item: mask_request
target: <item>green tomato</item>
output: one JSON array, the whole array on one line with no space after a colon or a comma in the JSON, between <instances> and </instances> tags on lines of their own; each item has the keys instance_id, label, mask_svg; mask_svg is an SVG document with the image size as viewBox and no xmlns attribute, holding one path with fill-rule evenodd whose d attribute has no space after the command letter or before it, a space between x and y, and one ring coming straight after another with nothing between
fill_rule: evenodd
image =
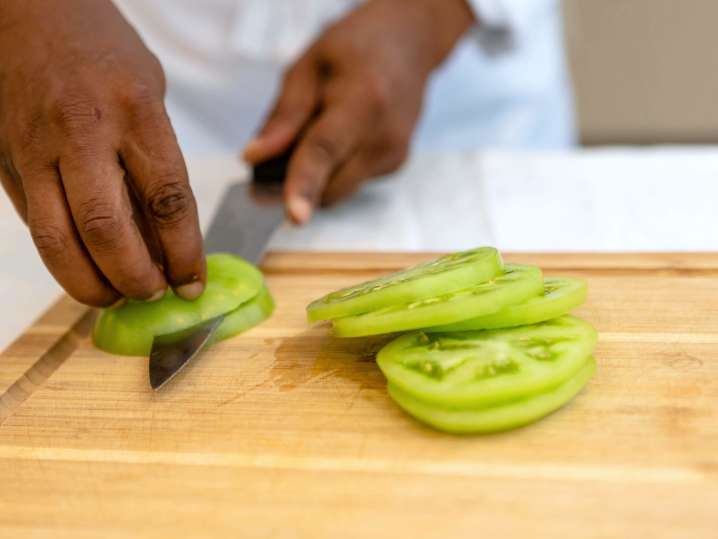
<instances>
[{"instance_id":1,"label":"green tomato","mask_svg":"<svg viewBox=\"0 0 718 539\"><path fill-rule=\"evenodd\" d=\"M495 313L447 325L429 328L425 331L440 332L461 331L512 327L537 323L564 315L580 305L585 301L587 293L587 285L585 281L575 278L560 278L553 277L544 279L544 290L543 294L530 298L524 302L508 306Z\"/></svg>"},{"instance_id":2,"label":"green tomato","mask_svg":"<svg viewBox=\"0 0 718 539\"><path fill-rule=\"evenodd\" d=\"M505 306L521 302L532 296L540 294L543 289L543 281L540 269L534 266L507 265L504 273L485 282L454 292L448 291L437 296L408 303L394 305L364 314L340 318L333 321L335 334L342 337L355 337L389 333L448 324L496 312Z\"/></svg>"},{"instance_id":3,"label":"green tomato","mask_svg":"<svg viewBox=\"0 0 718 539\"><path fill-rule=\"evenodd\" d=\"M506 430L522 426L535 421L558 409L577 395L589 380L595 371L595 360L590 356L583 363L579 370L571 377L559 385L542 393L522 399L486 408L454 408L444 407L422 401L390 383L387 391L398 405L413 417L437 429L452 433L488 433Z\"/></svg>"},{"instance_id":4,"label":"green tomato","mask_svg":"<svg viewBox=\"0 0 718 539\"><path fill-rule=\"evenodd\" d=\"M365 313L393 305L410 303L454 291L467 288L486 281L500 274L503 266L500 256L496 249L489 246L449 255L373 280L333 292L311 303L306 309L310 321L328 320Z\"/></svg>"},{"instance_id":5,"label":"green tomato","mask_svg":"<svg viewBox=\"0 0 718 539\"><path fill-rule=\"evenodd\" d=\"M529 326L508 329L445 333L416 332L402 336L385 345L377 355L377 363L391 385L421 401L446 407L476 408L494 405L532 396L557 386L575 374L593 351L597 337L592 325L572 316L564 317Z\"/></svg>"},{"instance_id":6,"label":"green tomato","mask_svg":"<svg viewBox=\"0 0 718 539\"><path fill-rule=\"evenodd\" d=\"M236 309L226 314L225 318L214 334L212 341L214 343L237 335L257 325L271 316L275 307L274 301L268 288L265 285L256 297L241 305Z\"/></svg>"},{"instance_id":7,"label":"green tomato","mask_svg":"<svg viewBox=\"0 0 718 539\"><path fill-rule=\"evenodd\" d=\"M207 283L203 294L193 302L178 298L170 289L161 300L154 302L131 301L120 307L103 310L97 320L93 332L93 339L96 347L111 353L123 355L149 355L154 336L183 330L206 320L234 310L242 304L255 297L263 287L263 276L257 268L236 256L228 254L212 254L207 257Z\"/></svg>"}]
</instances>

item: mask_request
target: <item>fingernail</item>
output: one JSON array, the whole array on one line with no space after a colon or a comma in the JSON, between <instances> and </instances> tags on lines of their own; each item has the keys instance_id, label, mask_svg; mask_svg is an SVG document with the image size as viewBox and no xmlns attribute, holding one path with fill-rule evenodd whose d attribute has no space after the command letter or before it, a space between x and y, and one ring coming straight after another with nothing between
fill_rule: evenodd
<instances>
[{"instance_id":1,"label":"fingernail","mask_svg":"<svg viewBox=\"0 0 718 539\"><path fill-rule=\"evenodd\" d=\"M289 209L290 217L298 224L303 224L309 221L313 212L313 205L305 198L301 197L297 197L289 200Z\"/></svg>"},{"instance_id":2,"label":"fingernail","mask_svg":"<svg viewBox=\"0 0 718 539\"><path fill-rule=\"evenodd\" d=\"M123 297L122 297L114 303L107 308L112 309L120 307L126 304L127 302L127 298Z\"/></svg>"},{"instance_id":3,"label":"fingernail","mask_svg":"<svg viewBox=\"0 0 718 539\"><path fill-rule=\"evenodd\" d=\"M159 300L163 298L165 294L166 290L162 289L157 291L144 301L149 302L154 302Z\"/></svg>"},{"instance_id":4,"label":"fingernail","mask_svg":"<svg viewBox=\"0 0 718 539\"><path fill-rule=\"evenodd\" d=\"M197 298L202 294L204 287L203 283L199 281L194 282L190 283L176 287L175 290L176 294L184 299L189 300L193 300Z\"/></svg>"}]
</instances>

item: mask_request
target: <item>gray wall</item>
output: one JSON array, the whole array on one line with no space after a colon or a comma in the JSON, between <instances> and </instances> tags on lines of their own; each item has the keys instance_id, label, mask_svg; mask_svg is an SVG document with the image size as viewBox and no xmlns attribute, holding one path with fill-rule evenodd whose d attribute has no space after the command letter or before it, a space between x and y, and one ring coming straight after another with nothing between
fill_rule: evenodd
<instances>
[{"instance_id":1,"label":"gray wall","mask_svg":"<svg viewBox=\"0 0 718 539\"><path fill-rule=\"evenodd\" d=\"M718 142L718 0L564 0L565 30L575 87L582 140L587 144L676 142Z\"/></svg>"}]
</instances>

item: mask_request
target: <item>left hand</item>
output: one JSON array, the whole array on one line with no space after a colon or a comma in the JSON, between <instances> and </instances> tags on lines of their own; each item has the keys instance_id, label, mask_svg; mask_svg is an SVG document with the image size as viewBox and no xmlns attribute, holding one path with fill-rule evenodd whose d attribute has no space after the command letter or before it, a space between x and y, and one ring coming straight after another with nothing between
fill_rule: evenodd
<instances>
[{"instance_id":1,"label":"left hand","mask_svg":"<svg viewBox=\"0 0 718 539\"><path fill-rule=\"evenodd\" d=\"M307 222L318 205L331 205L351 195L365 179L395 171L406 160L412 134L420 112L425 87L430 74L446 58L456 42L475 21L466 0L371 0L328 28L286 72L279 98L259 134L245 149L244 158L253 164L275 157L296 143L289 166L284 193L288 215L296 224Z\"/></svg>"}]
</instances>

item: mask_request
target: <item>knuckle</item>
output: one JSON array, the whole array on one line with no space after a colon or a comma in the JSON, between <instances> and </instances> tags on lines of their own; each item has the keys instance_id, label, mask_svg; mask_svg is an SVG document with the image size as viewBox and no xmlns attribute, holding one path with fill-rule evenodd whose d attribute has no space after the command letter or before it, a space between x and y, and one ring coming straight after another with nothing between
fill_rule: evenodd
<instances>
[{"instance_id":1,"label":"knuckle","mask_svg":"<svg viewBox=\"0 0 718 539\"><path fill-rule=\"evenodd\" d=\"M141 81L137 81L123 86L119 98L124 105L132 109L156 108L162 104L162 97L156 89Z\"/></svg>"},{"instance_id":2,"label":"knuckle","mask_svg":"<svg viewBox=\"0 0 718 539\"><path fill-rule=\"evenodd\" d=\"M75 130L65 135L62 148L62 154L58 162L63 164L67 163L85 167L89 163L93 163L97 162L101 149L98 145L97 138L87 131L79 130Z\"/></svg>"},{"instance_id":3,"label":"knuckle","mask_svg":"<svg viewBox=\"0 0 718 539\"><path fill-rule=\"evenodd\" d=\"M90 247L102 251L113 251L119 246L121 239L121 220L113 207L105 201L95 198L91 198L80 205L77 218L77 226L84 241Z\"/></svg>"},{"instance_id":4,"label":"knuckle","mask_svg":"<svg viewBox=\"0 0 718 539\"><path fill-rule=\"evenodd\" d=\"M339 149L335 140L325 134L319 133L315 133L307 142L308 147L313 157L322 162L331 164L337 162L339 158Z\"/></svg>"},{"instance_id":5,"label":"knuckle","mask_svg":"<svg viewBox=\"0 0 718 539\"><path fill-rule=\"evenodd\" d=\"M43 260L53 260L64 257L67 252L69 244L69 239L65 233L58 227L51 223L39 221L31 221L29 224L32 238L35 245Z\"/></svg>"},{"instance_id":6,"label":"knuckle","mask_svg":"<svg viewBox=\"0 0 718 539\"><path fill-rule=\"evenodd\" d=\"M172 226L182 221L191 215L194 205L194 199L190 188L187 183L182 181L173 180L171 181L163 182L149 189L146 194L146 203L150 216L158 225L165 226Z\"/></svg>"},{"instance_id":7,"label":"knuckle","mask_svg":"<svg viewBox=\"0 0 718 539\"><path fill-rule=\"evenodd\" d=\"M171 152L171 145L175 140L174 132L163 108L161 104L157 107L150 106L138 107L133 110L131 115L132 121L129 127L129 135L139 141L152 141L142 145L142 150L154 158L160 160L167 159L167 154Z\"/></svg>"},{"instance_id":8,"label":"knuckle","mask_svg":"<svg viewBox=\"0 0 718 539\"><path fill-rule=\"evenodd\" d=\"M42 115L38 113L34 113L23 122L19 127L17 140L18 144L18 151L23 152L37 148L42 137L43 127L44 122Z\"/></svg>"},{"instance_id":9,"label":"knuckle","mask_svg":"<svg viewBox=\"0 0 718 539\"><path fill-rule=\"evenodd\" d=\"M75 93L68 93L55 99L50 108L50 113L53 123L66 133L71 133L83 129L99 120L102 115L102 110L98 102L94 97L87 95L80 96Z\"/></svg>"}]
</instances>

